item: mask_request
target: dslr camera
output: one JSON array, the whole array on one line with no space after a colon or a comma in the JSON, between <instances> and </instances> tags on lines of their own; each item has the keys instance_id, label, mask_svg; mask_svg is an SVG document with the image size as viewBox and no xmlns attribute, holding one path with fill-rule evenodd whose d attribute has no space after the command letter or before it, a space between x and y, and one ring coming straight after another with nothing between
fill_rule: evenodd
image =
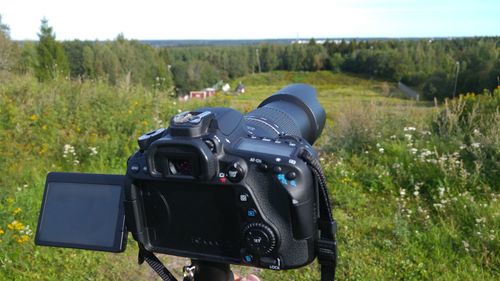
<instances>
[{"instance_id":1,"label":"dslr camera","mask_svg":"<svg viewBox=\"0 0 500 281\"><path fill-rule=\"evenodd\" d=\"M293 84L283 88L263 101L256 109L245 115L231 108L208 107L178 114L171 118L169 128L160 128L143 135L138 140L139 149L128 158L126 175L112 175L69 173L48 173L35 241L37 245L65 247L115 252L125 251L128 231L139 244L139 262L146 261L161 275L169 270L157 269L163 267L153 252L190 258L201 267L234 264L278 270L297 268L309 264L317 257L322 267L322 280L333 279L336 263L335 222L332 217L325 180L315 151L311 146L320 135L325 124L326 114L317 99L315 88L305 84ZM195 275L195 280L211 280L210 276L197 278L198 270L187 274ZM168 273L164 280L173 277Z\"/></svg>"}]
</instances>

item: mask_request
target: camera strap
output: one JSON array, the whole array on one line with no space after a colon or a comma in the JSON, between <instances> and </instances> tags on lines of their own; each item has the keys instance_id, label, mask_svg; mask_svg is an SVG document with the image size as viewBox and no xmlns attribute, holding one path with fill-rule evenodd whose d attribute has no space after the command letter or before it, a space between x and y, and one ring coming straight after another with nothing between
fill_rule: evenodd
<instances>
[{"instance_id":1,"label":"camera strap","mask_svg":"<svg viewBox=\"0 0 500 281\"><path fill-rule=\"evenodd\" d=\"M298 156L308 164L314 176L319 188L319 213L318 227L320 231L320 237L316 245L316 250L319 263L321 267L321 281L331 281L335 279L335 274L337 262L336 228L336 222L333 217L331 204L328 193L326 178L321 167L320 163L316 157L314 157L310 151L304 149Z\"/></svg>"},{"instance_id":2,"label":"camera strap","mask_svg":"<svg viewBox=\"0 0 500 281\"><path fill-rule=\"evenodd\" d=\"M153 270L161 277L163 281L178 281L163 264L153 253L145 249L143 245L141 243L137 243L139 244L138 263L142 264L145 260Z\"/></svg>"}]
</instances>

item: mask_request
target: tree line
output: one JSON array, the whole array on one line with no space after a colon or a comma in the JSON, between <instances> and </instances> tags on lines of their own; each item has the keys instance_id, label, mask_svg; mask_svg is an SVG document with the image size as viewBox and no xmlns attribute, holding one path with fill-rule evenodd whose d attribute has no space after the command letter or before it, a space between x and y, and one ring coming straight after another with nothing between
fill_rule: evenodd
<instances>
[{"instance_id":1,"label":"tree line","mask_svg":"<svg viewBox=\"0 0 500 281\"><path fill-rule=\"evenodd\" d=\"M0 69L21 73L32 73L41 81L61 77L85 80L103 80L112 84L141 85L157 89L170 90L174 93L181 94L213 85L222 80L227 81L253 73L278 70L293 71L315 71L324 70L355 73L396 82L400 81L422 93L424 98L431 99L435 97L441 99L452 96L456 93L479 92L496 88L500 82L500 37L463 38L431 40L427 39L413 40L343 40L327 41L319 45L313 38L306 44L285 44L277 45L265 44L245 46L214 46L154 47L135 40L128 40L122 35L111 41L57 41L53 30L44 18L41 23L38 42L24 42L17 44L10 41L8 25L2 24L0 16Z\"/></svg>"}]
</instances>

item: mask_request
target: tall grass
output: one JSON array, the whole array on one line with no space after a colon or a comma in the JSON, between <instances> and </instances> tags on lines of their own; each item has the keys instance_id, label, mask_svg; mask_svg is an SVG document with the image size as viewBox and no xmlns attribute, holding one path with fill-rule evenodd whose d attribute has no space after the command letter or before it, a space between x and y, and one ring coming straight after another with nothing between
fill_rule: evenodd
<instances>
[{"instance_id":1,"label":"tall grass","mask_svg":"<svg viewBox=\"0 0 500 281\"><path fill-rule=\"evenodd\" d=\"M296 82L310 83L318 89L320 101L327 110L327 126L317 144L335 205L334 214L338 221L339 257L338 280L498 280L500 276L499 237L500 222L499 167L500 141L499 102L500 90L489 96L469 95L437 107L428 104L392 98L396 91L394 85L343 74L294 72L277 72L248 76L240 79L247 85L247 93L239 96L220 96L208 101L178 102L165 92L148 90L140 87L113 87L101 82L83 83L61 80L41 84L30 77L2 77L0 83L0 173L0 262L0 280L135 280L156 278L148 268L136 266L136 248L131 240L125 254L111 254L33 246L33 240L45 176L48 171L74 171L124 174L126 158L136 149L136 138L144 132L167 125L169 118L177 112L202 106L228 106L249 112L265 97L286 84ZM302 269L280 272L258 271L263 280L319 280L317 264ZM178 269L184 260L175 260L174 267ZM252 269L235 267L237 272L246 272Z\"/></svg>"}]
</instances>

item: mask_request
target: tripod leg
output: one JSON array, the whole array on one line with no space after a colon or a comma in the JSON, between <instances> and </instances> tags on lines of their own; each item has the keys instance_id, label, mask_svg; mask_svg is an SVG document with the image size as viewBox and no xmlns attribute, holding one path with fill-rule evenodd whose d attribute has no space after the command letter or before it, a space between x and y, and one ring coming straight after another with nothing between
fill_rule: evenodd
<instances>
[{"instance_id":1,"label":"tripod leg","mask_svg":"<svg viewBox=\"0 0 500 281\"><path fill-rule=\"evenodd\" d=\"M192 265L196 267L194 278L195 281L234 281L234 276L230 268L229 264L218 263L198 260L192 260Z\"/></svg>"}]
</instances>

